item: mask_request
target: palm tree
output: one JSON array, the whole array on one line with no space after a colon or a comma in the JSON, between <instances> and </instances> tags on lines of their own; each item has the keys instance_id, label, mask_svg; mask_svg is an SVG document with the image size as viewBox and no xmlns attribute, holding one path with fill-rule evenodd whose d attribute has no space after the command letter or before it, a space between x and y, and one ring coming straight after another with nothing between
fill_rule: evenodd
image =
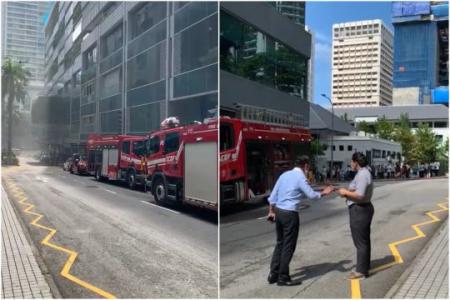
<instances>
[{"instance_id":1,"label":"palm tree","mask_svg":"<svg viewBox=\"0 0 450 300\"><path fill-rule=\"evenodd\" d=\"M7 116L7 153L10 154L12 147L12 131L14 116L14 110L15 104L19 104L24 102L27 93L26 88L30 74L29 71L25 70L20 62L18 63L12 61L11 59L7 58L2 65L2 108L3 116ZM3 113L6 112L6 115Z\"/></svg>"}]
</instances>

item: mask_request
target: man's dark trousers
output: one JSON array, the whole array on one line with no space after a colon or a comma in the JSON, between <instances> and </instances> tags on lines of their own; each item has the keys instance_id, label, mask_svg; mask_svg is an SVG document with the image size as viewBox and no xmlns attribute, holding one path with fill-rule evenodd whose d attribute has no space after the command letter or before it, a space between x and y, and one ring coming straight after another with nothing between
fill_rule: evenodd
<instances>
[{"instance_id":1,"label":"man's dark trousers","mask_svg":"<svg viewBox=\"0 0 450 300\"><path fill-rule=\"evenodd\" d=\"M370 203L363 204L353 204L349 207L350 225L352 237L355 246L357 250L357 257L356 272L362 273L368 275L370 268L371 247L370 234L371 230L370 228L372 220L374 213L374 206Z\"/></svg>"},{"instance_id":2,"label":"man's dark trousers","mask_svg":"<svg viewBox=\"0 0 450 300\"><path fill-rule=\"evenodd\" d=\"M291 211L275 208L277 240L277 243L273 255L271 265L271 273L278 276L280 280L289 280L289 265L296 247L299 230L299 215L297 211Z\"/></svg>"}]
</instances>

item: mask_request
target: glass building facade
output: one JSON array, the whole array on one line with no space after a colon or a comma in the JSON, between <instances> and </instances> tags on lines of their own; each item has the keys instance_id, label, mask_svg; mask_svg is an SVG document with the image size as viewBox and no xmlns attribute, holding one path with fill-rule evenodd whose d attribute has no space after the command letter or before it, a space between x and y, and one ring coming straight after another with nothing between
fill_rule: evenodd
<instances>
[{"instance_id":1,"label":"glass building facade","mask_svg":"<svg viewBox=\"0 0 450 300\"><path fill-rule=\"evenodd\" d=\"M399 1L392 4L393 23L395 31L394 48L394 70L393 81L394 89L413 88L418 88L418 97L418 104L443 103L448 104L448 98L435 103L435 97L436 91L444 90L448 90L448 2L444 1L422 2L403 2Z\"/></svg>"},{"instance_id":2,"label":"glass building facade","mask_svg":"<svg viewBox=\"0 0 450 300\"><path fill-rule=\"evenodd\" d=\"M28 112L31 108L31 101L43 90L44 80L44 55L45 51L44 36L45 15L50 11L51 2L45 2L5 1L1 3L2 7L2 59L9 58L20 63L30 72L29 83L28 96L25 100L23 109Z\"/></svg>"},{"instance_id":3,"label":"glass building facade","mask_svg":"<svg viewBox=\"0 0 450 300\"><path fill-rule=\"evenodd\" d=\"M63 24L58 24L50 28L52 21L48 22L47 47L52 48L60 43L69 48L80 39L82 48L75 53L76 58L71 66L63 70L57 67L55 71L49 70L47 83L49 94L61 93L61 87L69 82L76 85L74 78L79 78L80 91L78 98L72 94L67 96L73 98L71 106L71 141L84 143L89 133L112 134L145 134L160 128L161 121L168 116L178 116L183 125L195 121L203 121L217 106L218 66L218 2L84 2L80 3L66 2L59 5L58 12L52 11L53 18L60 18L59 14L66 14L65 18L73 22L64 31L70 30L72 36L77 36L70 42L64 41L66 34L61 36L61 41L55 41L56 33ZM50 67L58 57L49 51L46 58ZM80 4L80 17L74 18L75 8Z\"/></svg>"},{"instance_id":4,"label":"glass building facade","mask_svg":"<svg viewBox=\"0 0 450 300\"><path fill-rule=\"evenodd\" d=\"M221 65L221 69L231 73L271 87L302 99L307 99L307 89L308 57L305 56L293 50L288 46L278 41L274 38L246 23L232 16L226 12L222 10L220 19L221 25L220 29L221 45L220 53Z\"/></svg>"}]
</instances>

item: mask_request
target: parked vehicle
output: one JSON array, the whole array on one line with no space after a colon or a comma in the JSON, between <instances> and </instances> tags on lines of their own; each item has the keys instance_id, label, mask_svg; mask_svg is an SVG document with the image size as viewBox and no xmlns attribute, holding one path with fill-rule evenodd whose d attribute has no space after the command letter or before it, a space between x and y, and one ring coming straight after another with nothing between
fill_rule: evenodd
<instances>
[{"instance_id":1,"label":"parked vehicle","mask_svg":"<svg viewBox=\"0 0 450 300\"><path fill-rule=\"evenodd\" d=\"M150 133L146 142L147 160L147 185L158 203L184 203L214 210L218 208L217 183L218 170L217 157L218 149L217 145L218 131L217 118L208 120L204 123L184 126L180 126L175 122L163 121L161 130Z\"/></svg>"},{"instance_id":2,"label":"parked vehicle","mask_svg":"<svg viewBox=\"0 0 450 300\"><path fill-rule=\"evenodd\" d=\"M270 116L271 112L260 112L244 114L248 116L265 116L263 120L246 120L227 117L221 117L220 122L220 195L221 205L243 202L252 199L261 199L268 196L278 177L285 171L292 168L296 156L309 153L309 144L311 136L308 130L302 126L303 122L291 122L296 120L295 116L285 116L279 114L275 117Z\"/></svg>"},{"instance_id":3,"label":"parked vehicle","mask_svg":"<svg viewBox=\"0 0 450 300\"><path fill-rule=\"evenodd\" d=\"M86 157L78 154L74 154L72 157L72 162L70 168L70 173L75 174L81 175L88 174L87 165L87 161Z\"/></svg>"},{"instance_id":4,"label":"parked vehicle","mask_svg":"<svg viewBox=\"0 0 450 300\"><path fill-rule=\"evenodd\" d=\"M103 136L94 134L90 134L88 138L87 150L88 164L87 169L88 173L95 176L97 180L109 180L126 182L129 188L135 188L137 184L145 184L146 173L145 172L145 158L146 154L145 147L146 136L116 135L111 135Z\"/></svg>"}]
</instances>

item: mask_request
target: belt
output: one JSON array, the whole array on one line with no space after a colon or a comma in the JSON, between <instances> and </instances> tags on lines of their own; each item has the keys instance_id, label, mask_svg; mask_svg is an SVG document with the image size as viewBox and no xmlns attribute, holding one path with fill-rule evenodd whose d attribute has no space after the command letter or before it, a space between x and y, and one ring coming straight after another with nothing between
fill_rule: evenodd
<instances>
[{"instance_id":1,"label":"belt","mask_svg":"<svg viewBox=\"0 0 450 300\"><path fill-rule=\"evenodd\" d=\"M353 203L348 207L351 207L355 205L359 206L364 207L372 205L372 203L370 202L367 202L363 203Z\"/></svg>"}]
</instances>

